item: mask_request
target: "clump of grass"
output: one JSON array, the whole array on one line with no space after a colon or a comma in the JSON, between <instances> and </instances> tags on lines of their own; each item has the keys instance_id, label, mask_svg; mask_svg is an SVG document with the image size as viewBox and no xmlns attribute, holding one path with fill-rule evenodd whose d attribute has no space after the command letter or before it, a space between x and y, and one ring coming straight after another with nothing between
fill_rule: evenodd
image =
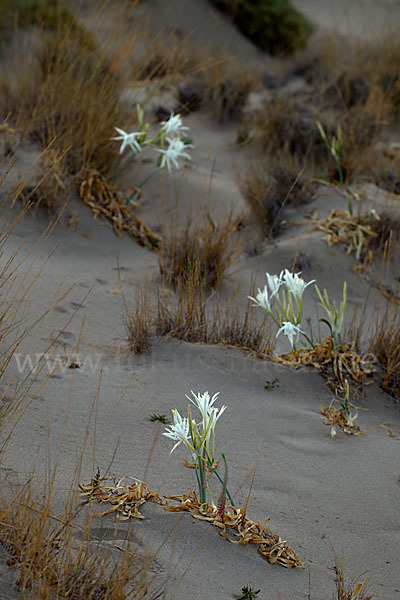
<instances>
[{"instance_id":1,"label":"clump of grass","mask_svg":"<svg viewBox=\"0 0 400 600\"><path fill-rule=\"evenodd\" d=\"M235 23L246 37L262 49L274 55L281 54L287 54L304 45L313 29L311 24L300 12L295 9L289 0L237 0L233 3L229 0L212 0L214 5L231 15Z\"/></svg>"},{"instance_id":2,"label":"clump of grass","mask_svg":"<svg viewBox=\"0 0 400 600\"><path fill-rule=\"evenodd\" d=\"M98 46L90 32L80 30L79 36L68 22L59 26L53 34L41 41L38 51L26 56L23 70L14 73L12 86L8 84L10 78L4 79L0 101L2 111L9 116L9 121L24 138L36 141L44 148L52 144L51 158L58 177L49 178L42 197L56 197L60 187L59 182L71 176L77 178L91 169L96 169L105 174L117 158L118 150L114 142L110 139L119 117L119 98L128 76L126 65L128 56L136 42L135 34L127 43L122 32L118 31L120 38L119 44L113 39L106 40L103 47ZM53 195L49 187L52 181Z\"/></svg>"},{"instance_id":3,"label":"clump of grass","mask_svg":"<svg viewBox=\"0 0 400 600\"><path fill-rule=\"evenodd\" d=\"M400 316L393 310L389 310L387 314L376 319L375 330L370 341L369 351L375 355L383 371L381 385L382 389L398 400L400 399Z\"/></svg>"},{"instance_id":4,"label":"clump of grass","mask_svg":"<svg viewBox=\"0 0 400 600\"><path fill-rule=\"evenodd\" d=\"M305 203L309 198L309 191L306 183L295 169L295 165L289 163L277 165L267 172L263 163L254 160L242 173L240 183L241 192L247 202L251 212L254 216L257 223L266 237L274 237L279 233L285 205Z\"/></svg>"},{"instance_id":5,"label":"clump of grass","mask_svg":"<svg viewBox=\"0 0 400 600\"><path fill-rule=\"evenodd\" d=\"M385 210L379 214L379 218L373 219L371 223L371 228L375 235L369 242L369 246L372 250L381 252L386 250L390 244L394 242L399 238L400 232L400 217L395 215L395 211L391 211Z\"/></svg>"},{"instance_id":6,"label":"clump of grass","mask_svg":"<svg viewBox=\"0 0 400 600\"><path fill-rule=\"evenodd\" d=\"M206 59L206 65L201 68L201 78L204 88L204 95L206 100L211 107L213 112L221 123L232 120L239 119L242 114L242 110L249 94L255 88L257 81L257 74L246 66L239 59L234 61L230 58L219 57L214 55Z\"/></svg>"},{"instance_id":7,"label":"clump of grass","mask_svg":"<svg viewBox=\"0 0 400 600\"><path fill-rule=\"evenodd\" d=\"M335 555L335 565L330 569L334 571L336 578L335 577L336 593L335 598L338 600L372 600L373 596L368 594L367 586L368 578L365 579L359 583L350 583L346 584L344 576L344 571L342 562L339 562Z\"/></svg>"},{"instance_id":8,"label":"clump of grass","mask_svg":"<svg viewBox=\"0 0 400 600\"><path fill-rule=\"evenodd\" d=\"M282 158L287 156L296 158L302 167L306 162L316 160L323 152L324 146L316 126L317 114L313 108L300 102L295 102L279 96L266 104L262 111L258 111L251 119L255 119L255 141L272 156L279 154ZM326 131L331 132L332 124L328 123L323 114L318 115L323 124Z\"/></svg>"},{"instance_id":9,"label":"clump of grass","mask_svg":"<svg viewBox=\"0 0 400 600\"><path fill-rule=\"evenodd\" d=\"M255 115L256 128L253 138L261 147L282 164L295 162L298 170L305 168L310 175L326 178L330 181L349 180L361 174L375 177L373 169L376 164L376 158L373 147L384 125L379 116L366 108L356 107L336 115L326 107L320 112L308 102L292 101L279 97L266 105L264 109ZM319 122L329 140L337 136L338 126L342 133L342 145L340 159L342 178L338 171L336 162L326 148L318 127Z\"/></svg>"},{"instance_id":10,"label":"clump of grass","mask_svg":"<svg viewBox=\"0 0 400 600\"><path fill-rule=\"evenodd\" d=\"M153 325L150 300L150 292L149 288L146 284L143 288L137 288L136 293L136 297L135 308L133 312L128 308L124 292L122 296L125 312L125 326L127 334L128 343L130 351L139 354L143 353L148 350L151 344L151 338L153 334Z\"/></svg>"},{"instance_id":11,"label":"clump of grass","mask_svg":"<svg viewBox=\"0 0 400 600\"><path fill-rule=\"evenodd\" d=\"M275 343L275 339L265 322L257 322L252 305L248 305L245 314L241 316L234 299L224 302L216 295L210 304L204 291L200 291L195 287L178 289L175 297L173 293L159 293L156 306L152 306L148 299L148 292L144 291L136 297L136 304L133 317L128 305L125 304L128 346L131 351L143 352L145 348L141 344L143 327L148 335L149 346L152 338L163 337L170 337L193 343L220 344L238 348L260 358L265 358L272 354Z\"/></svg>"},{"instance_id":12,"label":"clump of grass","mask_svg":"<svg viewBox=\"0 0 400 600\"><path fill-rule=\"evenodd\" d=\"M97 543L98 538L91 530L90 520L86 519L83 525L78 524L78 518L81 508L71 498L67 499L63 513L56 517L52 515L51 508L52 494L45 491L41 491L31 481L20 487L17 495L8 499L3 496L0 512L0 543L9 555L8 564L16 566L18 575L16 582L24 597L46 600L51 597L85 600L89 598L120 600L130 597L144 598L149 592L150 578L147 573L152 561L150 557L140 557L127 540L123 547L118 547L120 552L118 557L105 547Z\"/></svg>"},{"instance_id":13,"label":"clump of grass","mask_svg":"<svg viewBox=\"0 0 400 600\"><path fill-rule=\"evenodd\" d=\"M181 233L174 232L166 238L160 254L159 264L160 272L165 282L177 288L185 289L194 288L200 290L207 290L216 288L226 273L238 248L238 243L233 240L233 234L239 223L230 217L220 225L214 223L209 216L201 226L194 230L188 224Z\"/></svg>"},{"instance_id":14,"label":"clump of grass","mask_svg":"<svg viewBox=\"0 0 400 600\"><path fill-rule=\"evenodd\" d=\"M175 30L168 33L164 32L156 37L148 37L146 31L143 31L142 36L146 44L146 52L132 55L132 65L136 81L143 81L147 82L155 80L166 81L173 78L185 76L197 68L197 60L191 46L190 37L181 37Z\"/></svg>"}]
</instances>

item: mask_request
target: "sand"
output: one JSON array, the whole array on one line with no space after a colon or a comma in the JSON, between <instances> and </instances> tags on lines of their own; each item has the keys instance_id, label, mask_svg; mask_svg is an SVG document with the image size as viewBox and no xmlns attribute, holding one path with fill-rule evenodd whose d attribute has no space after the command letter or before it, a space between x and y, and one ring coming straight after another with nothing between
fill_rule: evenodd
<instances>
[{"instance_id":1,"label":"sand","mask_svg":"<svg viewBox=\"0 0 400 600\"><path fill-rule=\"evenodd\" d=\"M63 506L86 435L90 431L83 460L81 480L89 480L96 467L120 477L128 474L144 481L159 494L178 494L195 488L194 472L183 467L181 447L170 455L171 443L149 419L151 413L169 414L174 407L186 415L189 391L221 393L217 406L228 406L217 426L217 452L225 451L230 467L229 488L235 492L258 462L247 513L254 520L270 518L269 528L289 543L304 561L305 569L288 570L265 562L253 547L234 546L218 536L218 531L186 514L175 516L152 504L143 507L144 521L117 524L112 515L94 521L93 535L109 545L113 539L122 543L130 526L142 553L153 554L167 537L153 564L153 591L164 590L162 598L232 598L245 584L261 590L259 598L323 600L334 595L332 547L343 559L348 579L370 577L369 591L380 600L400 599L399 557L400 533L398 516L400 429L399 410L377 385L366 388L360 399L359 422L363 429L384 422L394 431L391 438L383 428L370 431L364 438L339 434L333 440L319 413L320 404L328 405L332 397L319 373L309 367L299 371L244 355L238 350L161 339L144 355L136 356L127 350L120 276L129 306L134 307L135 291L144 278L159 280L158 257L124 236L120 240L107 224L93 220L90 210L73 197L53 232L38 246L38 265L58 246L32 291L25 319L27 324L38 318L63 277L64 290L73 283L74 288L22 345L7 377L20 381L24 372L18 370L18 359L44 352L49 336L56 335L71 318L52 357L63 356L79 342L79 369L59 368L35 395L14 433L1 467L24 479L34 471L42 477L59 453L53 512ZM232 210L240 215L246 208L238 187L238 167L246 163L246 149L234 148L235 126L216 124L214 116L205 110L183 118L194 140L192 160L185 170L172 173L160 183L155 177L149 182L139 214L152 228L160 228L172 215L181 224L190 215L198 219L198 206L208 204L213 219L220 220ZM287 212L287 220L294 223L255 257L243 251L222 285L221 295L229 297L238 286L238 305L244 311L252 278L262 288L265 272L276 273L291 266L298 249L311 260L303 275L307 281L313 279L338 300L344 279L349 285L348 322L355 309L362 310L368 295L365 323L372 326L376 307L384 305L381 295L352 272L353 260L339 248L329 249L319 231L311 231L309 215L316 210L322 219L333 206L346 208L347 202L336 190L321 186L302 212ZM261 57L224 19L210 19L208 3L196 0L175 11L170 2L165 13L156 14L167 27L170 11L181 29L193 31L200 40L216 28L218 38L231 39L237 51ZM3 261L23 242L27 251L34 245L46 226L41 214L27 214L10 235L5 246ZM330 26L331 2L296 1L296 5ZM371 207L383 208L399 201L371 185L363 188ZM0 584L1 598L18 598L18 588L10 584L12 578L5 565ZM23 172L35 157L35 147L18 147L16 168ZM305 293L305 312L318 328L314 293ZM67 227L70 211L76 211L79 221L75 233ZM249 479L235 497L238 505L245 504ZM384 19L388 4L383 3L370 8ZM366 10L348 11L348 19L366 17ZM39 383L49 377L46 363L38 376ZM281 339L276 350L288 351L288 343ZM277 379L277 384L266 390L265 382ZM210 167L215 159L209 196ZM149 165L140 167L145 177Z\"/></svg>"}]
</instances>

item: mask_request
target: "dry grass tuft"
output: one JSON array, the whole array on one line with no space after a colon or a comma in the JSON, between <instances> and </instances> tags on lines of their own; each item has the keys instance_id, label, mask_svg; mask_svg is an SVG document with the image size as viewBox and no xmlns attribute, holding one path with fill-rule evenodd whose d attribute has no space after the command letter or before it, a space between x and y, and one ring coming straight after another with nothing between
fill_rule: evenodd
<instances>
[{"instance_id":1,"label":"dry grass tuft","mask_svg":"<svg viewBox=\"0 0 400 600\"><path fill-rule=\"evenodd\" d=\"M52 166L52 176L47 178L37 193L42 203L48 199L50 208L67 178L92 169L98 169L105 175L119 154L116 144L110 139L119 117L119 96L128 78L127 59L136 44L136 35L131 35L129 40L125 38L122 31L107 39L100 48L91 32L81 29L77 30L68 23L60 23L55 32L37 40L35 50L21 48L23 63L12 68L8 63L8 70L15 69L11 76L3 76L0 104L2 112L9 115L9 123L22 134L22 138L36 141L44 148L52 146ZM113 18L107 9L104 18ZM115 38L118 34L120 39L118 45Z\"/></svg>"},{"instance_id":2,"label":"dry grass tuft","mask_svg":"<svg viewBox=\"0 0 400 600\"><path fill-rule=\"evenodd\" d=\"M137 555L135 549L131 549L128 540L124 548L118 548L119 553L105 546L101 547L95 534L91 532L90 520L86 522L83 527L77 524L77 516L80 511L79 506L71 509L71 502L67 500L65 509L61 517L52 517L50 504L51 496L46 492L40 493L34 489L33 484L28 482L9 501L2 497L2 507L0 511L0 543L6 550L9 556L8 565L14 565L18 570L17 583L24 597L45 600L51 597L85 600L90 597L100 600L123 600L128 597L143 598L148 594L149 581L146 575L152 559L146 559Z\"/></svg>"},{"instance_id":3,"label":"dry grass tuft","mask_svg":"<svg viewBox=\"0 0 400 600\"><path fill-rule=\"evenodd\" d=\"M342 561L339 561L335 553L335 564L331 569L335 574L336 593L335 598L338 600L372 600L373 596L368 594L367 586L369 579L367 578L357 584L353 583L346 584L345 582L343 565Z\"/></svg>"},{"instance_id":4,"label":"dry grass tuft","mask_svg":"<svg viewBox=\"0 0 400 600\"><path fill-rule=\"evenodd\" d=\"M221 123L232 120L236 120L241 117L243 107L249 94L254 88L257 82L257 76L255 72L250 69L239 60L220 57L209 57L208 66L202 69L202 78L205 91L205 96L213 111Z\"/></svg>"},{"instance_id":5,"label":"dry grass tuft","mask_svg":"<svg viewBox=\"0 0 400 600\"><path fill-rule=\"evenodd\" d=\"M143 353L150 348L151 344L152 336L154 334L153 317L151 310L150 297L150 291L148 286L136 289L135 306L133 313L128 307L124 292L122 296L125 312L125 329L126 327L129 350L135 354L139 354Z\"/></svg>"},{"instance_id":6,"label":"dry grass tuft","mask_svg":"<svg viewBox=\"0 0 400 600\"><path fill-rule=\"evenodd\" d=\"M242 193L247 202L251 212L254 216L257 223L266 237L276 236L279 232L285 206L292 204L300 204L308 201L310 193L307 184L295 170L295 165L289 163L277 165L266 171L264 164L258 161L251 163L242 173L239 185Z\"/></svg>"},{"instance_id":7,"label":"dry grass tuft","mask_svg":"<svg viewBox=\"0 0 400 600\"><path fill-rule=\"evenodd\" d=\"M337 108L326 106L321 107L316 100L292 100L280 96L269 102L255 117L255 141L272 157L281 164L294 163L298 171L306 168L308 174L333 181L338 180L338 173L334 159L326 149L317 127L317 121L321 122L329 140L337 133L337 125L342 128L343 142L340 160L345 180L350 181L361 174L375 177L376 157L374 146L384 126L379 114L358 105L351 109L338 110Z\"/></svg>"},{"instance_id":8,"label":"dry grass tuft","mask_svg":"<svg viewBox=\"0 0 400 600\"><path fill-rule=\"evenodd\" d=\"M239 220L230 217L220 225L216 224L208 217L200 227L191 230L189 223L180 233L173 231L171 235L166 238L161 250L159 262L160 273L166 283L180 289L188 289L209 290L217 287L226 273L238 249L238 241L233 239L235 233L239 225Z\"/></svg>"},{"instance_id":9,"label":"dry grass tuft","mask_svg":"<svg viewBox=\"0 0 400 600\"><path fill-rule=\"evenodd\" d=\"M275 341L270 329L265 326L265 320L261 323L257 323L253 308L249 302L245 315L241 315L235 303L235 298L223 303L217 294L212 300L208 299L204 291L200 292L196 287L178 289L176 297L165 287L158 292L157 304L154 308L149 301L150 295L147 288L137 294L135 310L133 314L125 302L127 337L130 350L139 353L145 351L156 337L170 337L193 343L218 344L240 349L262 359L270 357L274 349Z\"/></svg>"},{"instance_id":10,"label":"dry grass tuft","mask_svg":"<svg viewBox=\"0 0 400 600\"><path fill-rule=\"evenodd\" d=\"M382 389L398 400L400 399L400 315L389 309L387 314L377 319L373 336L370 341L369 351L375 355L383 371L381 385Z\"/></svg>"}]
</instances>

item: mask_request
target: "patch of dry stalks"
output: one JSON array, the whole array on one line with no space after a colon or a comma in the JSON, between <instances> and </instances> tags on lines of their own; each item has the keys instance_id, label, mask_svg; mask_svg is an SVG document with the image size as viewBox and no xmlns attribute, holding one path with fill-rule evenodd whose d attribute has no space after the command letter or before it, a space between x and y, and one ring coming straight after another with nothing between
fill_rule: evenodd
<instances>
[{"instance_id":1,"label":"patch of dry stalks","mask_svg":"<svg viewBox=\"0 0 400 600\"><path fill-rule=\"evenodd\" d=\"M400 399L400 317L396 308L392 306L384 316L377 318L375 325L375 330L370 341L369 351L375 355L382 369L382 377L381 386L383 390L398 400Z\"/></svg>"},{"instance_id":2,"label":"patch of dry stalks","mask_svg":"<svg viewBox=\"0 0 400 600\"><path fill-rule=\"evenodd\" d=\"M220 224L216 224L209 217L203 219L203 223L194 228L189 224L179 233L175 226L170 235L166 236L160 252L159 267L164 281L175 288L207 291L216 288L226 274L233 260L238 253L240 245L240 238L237 232L241 225L241 220L230 217Z\"/></svg>"},{"instance_id":3,"label":"patch of dry stalks","mask_svg":"<svg viewBox=\"0 0 400 600\"><path fill-rule=\"evenodd\" d=\"M147 284L143 289L137 292L134 312L130 309L124 297L126 330L129 349L136 353L145 352L158 337L169 337L193 343L218 344L240 349L254 356L265 359L272 354L275 344L275 339L265 322L257 322L255 312L250 302L244 315L240 314L235 301L235 297L228 301L223 302L217 294L209 298L204 291L199 291L195 285L178 288L175 296L165 285L158 290L156 306L152 305L150 298L154 296L154 290L151 295Z\"/></svg>"},{"instance_id":4,"label":"patch of dry stalks","mask_svg":"<svg viewBox=\"0 0 400 600\"><path fill-rule=\"evenodd\" d=\"M45 149L51 144L52 150L47 156L46 170L51 170L51 176L47 178L42 190L37 191L36 198L40 203L47 203L50 207L59 206L59 195L66 190L68 177L76 177L90 169L97 169L105 174L118 156L118 148L110 138L119 119L119 96L128 79L128 58L137 43L137 34L129 35L121 28L103 40L101 47L95 40L96 36L82 28L77 31L68 22L59 24L54 33L46 35L38 33L34 48L20 48L24 60L16 64L15 71L8 65L13 77L3 75L0 103L2 112L8 115L9 122L20 134L22 139L36 141ZM104 20L115 18L109 6L102 16ZM96 34L96 23L92 27Z\"/></svg>"},{"instance_id":5,"label":"patch of dry stalks","mask_svg":"<svg viewBox=\"0 0 400 600\"><path fill-rule=\"evenodd\" d=\"M288 161L285 165L281 164L274 166L274 162L267 171L262 161L254 159L240 175L239 185L241 192L244 197L255 220L256 225L260 228L265 237L273 237L279 234L284 213L285 205L299 205L305 203L311 196L310 186L302 177L302 173L297 171L293 161Z\"/></svg>"}]
</instances>

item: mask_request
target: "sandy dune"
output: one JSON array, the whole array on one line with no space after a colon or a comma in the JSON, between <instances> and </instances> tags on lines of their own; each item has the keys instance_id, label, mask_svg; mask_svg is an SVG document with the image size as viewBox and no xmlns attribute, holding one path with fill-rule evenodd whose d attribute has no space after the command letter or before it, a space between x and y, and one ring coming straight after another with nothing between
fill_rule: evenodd
<instances>
[{"instance_id":1,"label":"sandy dune","mask_svg":"<svg viewBox=\"0 0 400 600\"><path fill-rule=\"evenodd\" d=\"M158 257L126 237L119 239L105 222L94 221L89 209L73 198L54 230L38 249L38 265L58 246L31 294L25 322L36 319L63 277L65 287L76 283L68 296L51 312L38 330L25 341L11 370L18 382L23 376L23 357L43 353L47 340L73 318L61 335L53 360L74 348L83 332L78 351L81 369L59 369L37 393L14 433L1 468L17 473L23 479L34 470L43 475L62 444L56 479L55 513L61 505L70 486L88 426L90 433L83 461L82 479L89 479L97 466L119 477L130 475L145 480L152 490L175 494L194 489L193 471L183 468L180 448L170 455L171 444L149 418L151 413L169 414L173 407L185 414L189 390L220 392L220 403L228 406L217 427L217 453L224 451L230 463L230 490L238 489L258 461L247 515L256 520L271 519L269 526L293 547L305 563L305 569L286 570L263 561L254 547L233 546L218 536L218 531L186 514L176 517L149 503L142 509L147 521L117 524L113 515L94 521L93 532L106 546L112 540L123 541L130 527L142 553L154 553L167 537L152 566L153 590L164 589L164 598L232 598L245 584L261 590L259 598L326 600L333 595L332 549L343 557L348 579L370 577L370 591L378 600L400 600L398 561L400 552L399 501L400 422L398 409L376 384L367 388L360 399L359 422L363 429L384 422L394 431L391 438L384 429L375 429L363 437L345 436L341 431L333 441L319 414L320 404L328 405L332 397L319 373L308 367L297 372L281 365L250 358L238 350L161 339L144 355L136 356L127 351L118 268L129 306L134 307L135 289L144 279L159 281ZM247 160L247 149L235 147L235 126L218 124L206 109L183 118L193 137L192 160L186 168L160 180L155 177L148 184L139 214L155 231L176 217L176 223L198 218L200 206L208 206L212 219L219 221L231 211L240 215L247 209L238 187L238 173ZM238 305L244 311L252 279L262 288L265 272L276 273L291 266L299 250L309 258L309 266L302 270L306 281L313 279L338 300L344 279L349 283L348 325L355 310L361 311L368 296L365 320L371 326L377 308L385 308L382 296L353 273L353 258L338 248L328 248L319 231L311 231L309 215L316 210L321 220L333 207L346 208L347 200L335 190L321 186L310 203L285 215L290 225L256 257L243 251L222 284L221 295L228 298L238 286ZM182 2L151 2L157 9L154 27L173 25L192 33L200 45L205 38L223 43L260 64L260 54L202 0ZM385 26L389 3L353 2L351 9L338 10L338 3L295 0L295 5L326 26L336 25L342 33L364 30L365 18L378 29ZM28 250L43 232L46 222L40 214L27 214L5 244L3 261L23 242ZM371 186L364 188L369 208L398 207L398 199ZM16 168L23 172L36 155L34 147L18 148ZM315 331L318 327L315 294L305 293L305 311ZM1 598L18 597L3 578L0 582ZM79 218L77 232L68 230L68 217L73 209ZM235 497L239 506L245 503L249 480ZM47 378L48 369L46 363L38 376L39 383ZM400 8L398 3L390 7L393 23ZM287 341L281 339L276 350L289 351ZM100 375L101 387L94 412L93 407ZM139 167L144 178L150 166L145 163ZM265 389L265 381L278 381L271 389ZM210 187L210 169L215 162Z\"/></svg>"}]
</instances>

